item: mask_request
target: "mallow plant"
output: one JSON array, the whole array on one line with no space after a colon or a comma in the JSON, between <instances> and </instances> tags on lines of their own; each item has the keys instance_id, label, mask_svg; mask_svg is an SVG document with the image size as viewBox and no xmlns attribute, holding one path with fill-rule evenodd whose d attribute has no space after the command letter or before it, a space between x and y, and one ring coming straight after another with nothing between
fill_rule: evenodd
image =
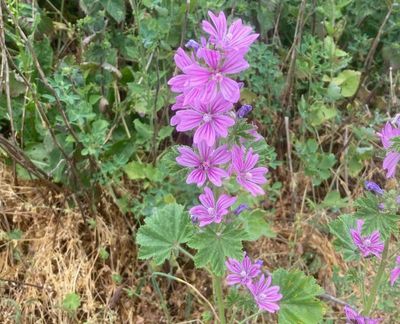
<instances>
[{"instance_id":1,"label":"mallow plant","mask_svg":"<svg viewBox=\"0 0 400 324\"><path fill-rule=\"evenodd\" d=\"M152 214L138 230L137 241L140 246L139 257L143 259L151 259L156 266L169 260L173 266L179 264L180 257L193 259L196 268L203 268L212 278L214 297L206 302L213 312L213 322L226 323L227 316L237 321L241 315L243 323L249 319L264 316L275 316L280 323L300 323L309 324L321 322L325 308L319 297L323 292L314 279L297 270L271 269L263 265L263 260L255 259L244 251L243 242L256 240L262 235L273 237L273 233L265 219L265 212L255 206L264 197L268 171L267 165L268 146L264 138L257 133L257 127L247 121L246 117L252 110L251 106L238 104L243 83L239 82L239 74L250 67L245 58L251 46L259 36L239 18L229 24L223 12L216 14L209 12L209 20L202 22L203 37L198 41L190 40L186 43L186 50L180 47L173 58L180 73L171 78L168 83L176 96L172 109L174 113L170 123L179 132L185 132L193 137L193 146L173 146L163 159L171 168L171 176L185 177L187 186L197 186L199 196L191 201L167 204L162 208L155 208ZM153 272L153 276L163 276L183 282L172 274ZM235 313L237 309L243 310L240 315Z\"/></svg>"},{"instance_id":2,"label":"mallow plant","mask_svg":"<svg viewBox=\"0 0 400 324\"><path fill-rule=\"evenodd\" d=\"M344 260L356 266L356 270L352 280L359 288L360 294L356 294L352 299L353 305L347 304L344 308L346 323L363 324L372 324L384 322L385 317L383 308L376 316L377 305L382 304L385 298L392 290L397 289L396 284L400 275L400 259L398 241L398 236L400 197L399 191L390 186L390 190L385 190L376 182L367 179L365 183L365 195L356 201L356 212L351 215L343 215L331 222L329 226L336 239L334 243L339 251L343 254ZM400 130L398 118L387 123L378 134L385 152L382 169L386 172L387 180L395 178L397 165L400 160ZM366 269L374 269L372 277L366 274Z\"/></svg>"}]
</instances>

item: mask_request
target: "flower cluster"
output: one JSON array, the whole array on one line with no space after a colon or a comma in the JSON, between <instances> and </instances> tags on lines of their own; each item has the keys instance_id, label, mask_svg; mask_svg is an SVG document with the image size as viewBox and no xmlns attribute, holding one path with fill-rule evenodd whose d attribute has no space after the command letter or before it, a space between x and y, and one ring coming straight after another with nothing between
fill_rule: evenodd
<instances>
[{"instance_id":1,"label":"flower cluster","mask_svg":"<svg viewBox=\"0 0 400 324\"><path fill-rule=\"evenodd\" d=\"M250 27L243 25L240 19L236 20L229 27L223 12L216 14L208 12L211 22L207 21L202 22L203 31L208 34L208 38L203 37L200 43L193 40L187 41L186 48L193 50L188 55L183 48L179 48L174 57L175 62L181 73L171 78L168 83L172 91L177 93L176 102L171 108L177 113L171 118L171 125L175 126L178 132L193 132L193 147L184 146L178 147L179 155L176 159L178 164L189 169L186 183L195 184L200 187L205 186L204 192L199 198L201 204L190 209L190 213L194 222L198 222L201 227L214 223L220 223L225 215L229 213L229 208L235 203L236 198L223 193L216 199L211 186L221 187L224 180L231 176L236 177L237 184L254 196L266 194L261 186L267 182L265 176L268 171L267 167L256 167L259 157L252 149L246 149L240 145L229 146L222 140L227 137L230 129L239 118L244 118L253 108L249 105L243 105L235 114L233 105L239 101L241 84L234 79L233 75L243 71L250 66L244 58L250 46L258 37ZM249 132L255 140L259 140L259 135L254 127Z\"/></svg>"},{"instance_id":2,"label":"flower cluster","mask_svg":"<svg viewBox=\"0 0 400 324\"><path fill-rule=\"evenodd\" d=\"M227 269L230 272L226 279L227 285L240 285L247 288L252 295L255 302L262 311L267 311L271 313L274 313L280 309L278 302L282 299L282 295L279 293L280 287L278 286L271 286L272 277L270 276L265 277L261 270L262 265L262 261L256 261L254 264L246 254L241 262L235 259L229 258L226 264Z\"/></svg>"},{"instance_id":3,"label":"flower cluster","mask_svg":"<svg viewBox=\"0 0 400 324\"><path fill-rule=\"evenodd\" d=\"M172 91L178 94L172 109L176 113L171 119L171 124L179 132L193 132L193 147L183 146L178 148L179 155L176 159L178 164L189 169L186 183L204 187L203 192L199 197L200 204L193 207L189 210L192 220L201 227L222 223L236 201L237 197L213 190L213 186L221 187L225 179L233 176L240 187L254 196L265 195L263 186L267 181L265 176L268 171L266 167L257 166L259 155L250 148L245 148L244 144L251 144L248 139L240 138L234 141L226 141L231 127L239 120L241 122L252 110L252 106L244 105L235 112L233 107L239 100L243 83L235 81L234 75L243 71L250 66L244 58L251 45L259 35L252 32L252 27L244 26L239 18L229 26L223 12L216 14L209 12L210 21L202 21L202 28L209 38L203 37L199 43L191 39L185 46L192 51L189 55L180 47L174 57L175 63L182 73L171 78L168 83ZM227 278L227 285L240 284L248 288L260 309L275 313L279 308L277 303L282 297L277 286L271 286L271 277L261 274L261 263L257 262L253 264L246 254L242 262L230 258L225 264L230 272ZM252 125L247 131L253 141L258 141L262 138L257 132L257 127ZM237 216L249 207L242 203L231 212ZM252 280L259 276L258 280Z\"/></svg>"},{"instance_id":4,"label":"flower cluster","mask_svg":"<svg viewBox=\"0 0 400 324\"><path fill-rule=\"evenodd\" d=\"M375 319L367 317L362 316L362 315L353 309L348 305L346 305L344 309L344 310L346 317L346 324L377 324L381 322L381 319Z\"/></svg>"}]
</instances>

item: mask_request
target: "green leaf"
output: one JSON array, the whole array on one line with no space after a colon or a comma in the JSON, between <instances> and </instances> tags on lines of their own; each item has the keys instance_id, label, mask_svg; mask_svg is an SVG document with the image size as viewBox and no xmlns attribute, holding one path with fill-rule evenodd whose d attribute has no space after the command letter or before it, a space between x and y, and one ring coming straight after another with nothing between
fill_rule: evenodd
<instances>
[{"instance_id":1,"label":"green leaf","mask_svg":"<svg viewBox=\"0 0 400 324\"><path fill-rule=\"evenodd\" d=\"M167 150L167 151L160 159L160 160L157 165L159 169L164 173L162 174L170 175L174 175L172 176L176 179L186 179L187 171L186 169L182 167L176 162L176 158L180 155L178 151L179 145L175 145L171 147Z\"/></svg>"},{"instance_id":2,"label":"green leaf","mask_svg":"<svg viewBox=\"0 0 400 324\"><path fill-rule=\"evenodd\" d=\"M317 103L312 104L310 108L310 113L309 117L310 119L311 125L316 127L333 118L337 116L337 111L335 107L329 107L319 102L315 102Z\"/></svg>"},{"instance_id":3,"label":"green leaf","mask_svg":"<svg viewBox=\"0 0 400 324\"><path fill-rule=\"evenodd\" d=\"M352 239L350 232L351 229L356 228L356 218L351 215L345 214L328 224L330 231L335 237L333 244L338 251L342 253L345 261L349 261L358 260L360 256L356 247Z\"/></svg>"},{"instance_id":4,"label":"green leaf","mask_svg":"<svg viewBox=\"0 0 400 324\"><path fill-rule=\"evenodd\" d=\"M7 238L10 240L20 240L22 238L23 234L23 232L19 229L14 229L9 232L7 232Z\"/></svg>"},{"instance_id":5,"label":"green leaf","mask_svg":"<svg viewBox=\"0 0 400 324\"><path fill-rule=\"evenodd\" d=\"M243 258L242 245L242 240L246 240L246 232L236 227L234 223L229 223L222 230L218 230L216 226L208 226L200 232L195 234L188 244L191 248L198 249L194 259L196 267L204 267L209 265L213 273L218 276L222 276L225 271L225 261L227 257L239 259Z\"/></svg>"},{"instance_id":6,"label":"green leaf","mask_svg":"<svg viewBox=\"0 0 400 324\"><path fill-rule=\"evenodd\" d=\"M139 228L136 239L138 244L140 245L139 254L139 259L153 259L156 264L162 264L165 260L170 258L173 251L177 249L179 245L188 241L192 234L194 228L187 213L184 212L184 208L182 205L174 204L170 204L160 208L155 208L153 211L153 215L146 218L145 220L145 224Z\"/></svg>"},{"instance_id":7,"label":"green leaf","mask_svg":"<svg viewBox=\"0 0 400 324\"><path fill-rule=\"evenodd\" d=\"M240 218L244 221L246 234L246 240L253 241L258 240L261 236L270 237L275 237L276 235L270 225L265 219L266 212L260 209L256 209L250 212L244 212L240 214Z\"/></svg>"},{"instance_id":8,"label":"green leaf","mask_svg":"<svg viewBox=\"0 0 400 324\"><path fill-rule=\"evenodd\" d=\"M321 202L321 206L325 208L329 208L338 209L346 207L348 203L348 199L346 198L341 198L339 191L330 191L325 197L322 203Z\"/></svg>"},{"instance_id":9,"label":"green leaf","mask_svg":"<svg viewBox=\"0 0 400 324\"><path fill-rule=\"evenodd\" d=\"M172 134L173 128L174 127L169 126L165 126L161 128L158 133L159 140L162 140L168 137Z\"/></svg>"},{"instance_id":10,"label":"green leaf","mask_svg":"<svg viewBox=\"0 0 400 324\"><path fill-rule=\"evenodd\" d=\"M129 179L134 180L144 179L148 179L152 181L158 181L162 180L162 176L161 172L150 164L145 164L141 162L137 161L133 161L129 163L123 168Z\"/></svg>"},{"instance_id":11,"label":"green leaf","mask_svg":"<svg viewBox=\"0 0 400 324\"><path fill-rule=\"evenodd\" d=\"M360 198L356 202L356 206L357 210L354 216L359 219L360 218L365 220L365 223L363 227L363 231L368 234L375 230L378 230L384 240L390 237L391 233L396 233L398 230L397 221L398 223L399 218L396 214L389 211L383 211L379 210L378 206L380 202L377 196L370 192L366 192L364 197Z\"/></svg>"},{"instance_id":12,"label":"green leaf","mask_svg":"<svg viewBox=\"0 0 400 324\"><path fill-rule=\"evenodd\" d=\"M288 272L287 270L279 269L273 273L273 285L280 285L280 293L284 296L280 302L280 309L278 317L279 321L279 324L314 324L318 323L322 320L325 309L325 305L315 297L323 293L323 289L318 285L313 277L308 277L302 271L295 270Z\"/></svg>"},{"instance_id":13,"label":"green leaf","mask_svg":"<svg viewBox=\"0 0 400 324\"><path fill-rule=\"evenodd\" d=\"M152 131L150 125L142 123L139 119L135 119L134 121L134 125L135 129L141 138L142 140L149 141L152 137Z\"/></svg>"},{"instance_id":14,"label":"green leaf","mask_svg":"<svg viewBox=\"0 0 400 324\"><path fill-rule=\"evenodd\" d=\"M332 83L337 85L341 87L341 93L343 97L350 97L354 95L358 87L360 80L361 72L352 70L343 70L337 77L333 78Z\"/></svg>"},{"instance_id":15,"label":"green leaf","mask_svg":"<svg viewBox=\"0 0 400 324\"><path fill-rule=\"evenodd\" d=\"M123 21L125 18L126 11L125 6L125 0L100 0L101 5L102 4L104 8L111 17L115 19L115 21L119 23Z\"/></svg>"},{"instance_id":16,"label":"green leaf","mask_svg":"<svg viewBox=\"0 0 400 324\"><path fill-rule=\"evenodd\" d=\"M68 293L64 298L62 302L62 308L67 311L71 312L75 312L79 307L81 303L80 297L78 294L74 293Z\"/></svg>"},{"instance_id":17,"label":"green leaf","mask_svg":"<svg viewBox=\"0 0 400 324\"><path fill-rule=\"evenodd\" d=\"M259 154L258 166L259 165L268 165L268 167L274 168L279 165L279 162L277 162L277 154L274 147L271 146L267 144L266 140L263 138L255 142L251 140L246 142L245 145L248 148L252 148L254 152L255 153Z\"/></svg>"}]
</instances>

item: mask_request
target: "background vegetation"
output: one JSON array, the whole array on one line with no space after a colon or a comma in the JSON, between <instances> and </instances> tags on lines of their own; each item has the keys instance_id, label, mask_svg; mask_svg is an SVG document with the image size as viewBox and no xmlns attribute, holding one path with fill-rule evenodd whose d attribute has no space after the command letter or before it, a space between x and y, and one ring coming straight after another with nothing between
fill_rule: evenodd
<instances>
[{"instance_id":1,"label":"background vegetation","mask_svg":"<svg viewBox=\"0 0 400 324\"><path fill-rule=\"evenodd\" d=\"M135 233L145 217L175 201L189 204L195 200L198 189L184 185L184 178L168 152L172 144L191 144L191 138L176 134L169 125L173 98L166 81L175 73L173 59L174 51L192 38L199 39L199 23L206 18L207 10L223 11L230 17L240 17L261 35L247 56L251 68L239 77L246 85L240 104L251 104L254 108L250 117L269 144L263 158L271 169L267 196L257 203L261 210L252 225L258 241L245 249L272 267L298 268L314 276L328 294L349 300L354 293L353 281L343 274L353 271L334 253L327 223L341 213L350 212L366 178L383 183L379 145L374 131L399 110L400 26L400 6L392 1L358 0L262 0L257 1L91 0L70 1L58 0L0 0L0 43L1 47L0 92L0 264L0 318L7 322L127 322L144 323L175 322L197 319L207 322L212 316L204 302L190 287L191 283L208 299L212 294L210 283L201 271L195 271L191 260L181 255L160 267L137 259ZM395 297L391 296L379 305L389 323L394 323L400 316ZM334 303L326 315L325 323L340 323L343 317L339 306ZM157 270L179 274L184 283L151 276ZM232 308L239 318L244 310Z\"/></svg>"}]
</instances>

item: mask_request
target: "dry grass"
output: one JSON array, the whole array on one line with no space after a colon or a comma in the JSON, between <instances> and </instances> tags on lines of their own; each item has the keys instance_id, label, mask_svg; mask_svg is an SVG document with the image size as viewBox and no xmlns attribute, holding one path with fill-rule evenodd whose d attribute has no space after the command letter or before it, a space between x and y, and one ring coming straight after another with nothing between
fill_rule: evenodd
<instances>
[{"instance_id":1,"label":"dry grass","mask_svg":"<svg viewBox=\"0 0 400 324\"><path fill-rule=\"evenodd\" d=\"M133 323L137 314L137 301L120 293L123 287L112 280L112 274L120 274L124 281L124 287L134 284L135 279L132 275L136 264L136 251L134 243L121 216L114 208L105 201L107 215L113 216L106 219L98 214L94 219L97 225L91 230L83 225L82 217L76 210L65 203L65 197L53 197L45 188L34 182L22 183L18 186L13 186L9 172L3 166L0 171L0 214L2 234L0 249L0 291L3 297L0 306L0 317L2 323L18 321L25 323L69 323L86 321L90 323L127 322ZM78 314L70 314L61 307L64 296L75 291L81 298L81 309ZM5 233L17 228L23 232L21 239L11 241L5 237ZM102 260L99 254L100 248L104 248L109 254L108 260Z\"/></svg>"}]
</instances>

